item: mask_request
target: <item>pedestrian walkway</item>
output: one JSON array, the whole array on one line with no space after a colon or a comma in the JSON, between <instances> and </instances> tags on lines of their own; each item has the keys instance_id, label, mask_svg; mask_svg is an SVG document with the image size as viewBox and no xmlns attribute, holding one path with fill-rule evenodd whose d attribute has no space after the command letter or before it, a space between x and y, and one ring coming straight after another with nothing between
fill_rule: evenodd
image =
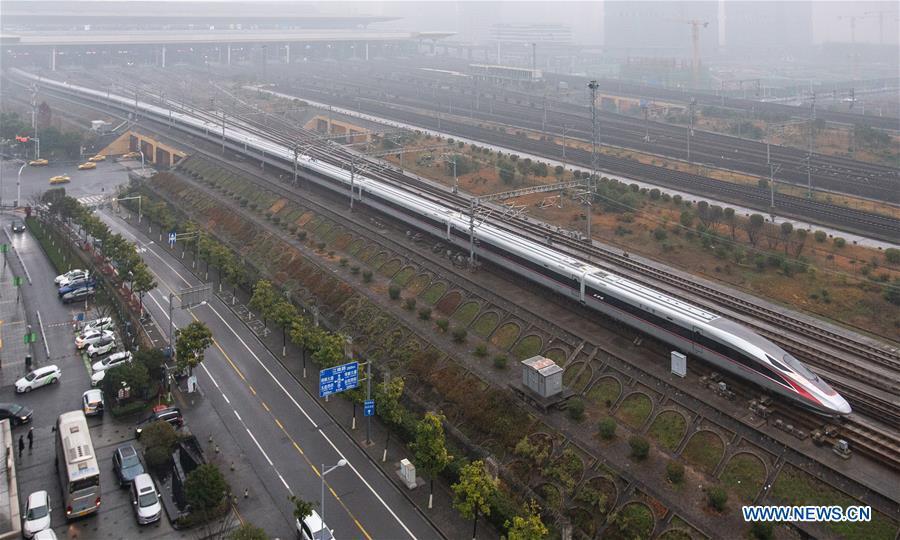
<instances>
[{"instance_id":1,"label":"pedestrian walkway","mask_svg":"<svg viewBox=\"0 0 900 540\"><path fill-rule=\"evenodd\" d=\"M10 251L1 255L0 268L0 385L10 385L25 372L25 356L32 353L33 344L25 344L25 335L28 329L29 322L26 313L24 296L19 288L28 286L27 282L21 272L17 272L15 257L10 246ZM21 277L21 284L18 288L14 282L16 277Z\"/></svg>"}]
</instances>

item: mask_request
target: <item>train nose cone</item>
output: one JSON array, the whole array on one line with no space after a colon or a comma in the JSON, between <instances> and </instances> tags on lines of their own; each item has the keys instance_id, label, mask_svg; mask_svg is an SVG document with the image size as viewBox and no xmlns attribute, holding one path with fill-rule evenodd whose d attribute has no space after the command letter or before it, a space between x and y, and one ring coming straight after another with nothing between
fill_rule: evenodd
<instances>
[{"instance_id":1,"label":"train nose cone","mask_svg":"<svg viewBox=\"0 0 900 540\"><path fill-rule=\"evenodd\" d=\"M852 411L851 407L847 401L840 395L836 395L832 401L832 407L838 414L843 415L849 415Z\"/></svg>"}]
</instances>

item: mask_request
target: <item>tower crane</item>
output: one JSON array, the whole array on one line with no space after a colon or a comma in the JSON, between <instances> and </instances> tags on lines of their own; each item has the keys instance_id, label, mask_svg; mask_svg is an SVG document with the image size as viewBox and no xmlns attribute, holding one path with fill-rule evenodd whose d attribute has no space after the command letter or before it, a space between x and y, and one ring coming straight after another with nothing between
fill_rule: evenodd
<instances>
[{"instance_id":1,"label":"tower crane","mask_svg":"<svg viewBox=\"0 0 900 540\"><path fill-rule=\"evenodd\" d=\"M864 13L864 16L877 16L879 23L879 44L883 45L885 44L884 31L884 27L885 15L896 15L898 11L894 10L877 10L875 11L869 11Z\"/></svg>"},{"instance_id":2,"label":"tower crane","mask_svg":"<svg viewBox=\"0 0 900 540\"><path fill-rule=\"evenodd\" d=\"M700 56L699 40L700 38L700 29L708 27L709 22L698 19L691 19L685 20L679 19L674 21L686 24L690 24L692 28L692 74L693 84L696 88L699 78Z\"/></svg>"}]
</instances>

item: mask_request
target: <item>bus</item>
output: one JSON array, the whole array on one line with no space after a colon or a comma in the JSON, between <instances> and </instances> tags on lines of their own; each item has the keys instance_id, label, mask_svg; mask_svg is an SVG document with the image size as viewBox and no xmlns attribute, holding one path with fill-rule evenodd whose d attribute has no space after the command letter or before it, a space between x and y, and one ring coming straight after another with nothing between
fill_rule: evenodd
<instances>
[{"instance_id":1,"label":"bus","mask_svg":"<svg viewBox=\"0 0 900 540\"><path fill-rule=\"evenodd\" d=\"M63 413L58 417L55 428L56 435L55 439L56 447L55 465L65 506L67 520L97 512L101 504L100 471L84 413L79 410Z\"/></svg>"}]
</instances>

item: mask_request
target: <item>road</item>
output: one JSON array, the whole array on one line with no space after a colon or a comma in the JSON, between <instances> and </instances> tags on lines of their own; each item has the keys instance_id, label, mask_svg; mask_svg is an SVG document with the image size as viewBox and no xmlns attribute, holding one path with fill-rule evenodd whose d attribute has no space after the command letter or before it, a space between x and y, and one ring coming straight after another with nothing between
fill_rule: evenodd
<instances>
[{"instance_id":1,"label":"road","mask_svg":"<svg viewBox=\"0 0 900 540\"><path fill-rule=\"evenodd\" d=\"M210 327L215 339L197 373L201 389L222 417L233 419L230 428L274 501L282 501L278 509L284 518L290 520L291 506L287 497L292 494L311 501L319 500L321 466L329 467L344 458L349 464L328 474L325 520L338 538L437 538L441 536L340 428L335 425L313 396L306 392L219 299L213 296L208 303L188 310L174 309L174 324L177 328L199 319ZM137 243L144 259L156 277L160 287L145 295L145 306L164 329L168 323L168 295L183 288L199 285L201 280L188 273L163 249L111 213L102 210L99 214L112 230Z\"/></svg>"}]
</instances>

